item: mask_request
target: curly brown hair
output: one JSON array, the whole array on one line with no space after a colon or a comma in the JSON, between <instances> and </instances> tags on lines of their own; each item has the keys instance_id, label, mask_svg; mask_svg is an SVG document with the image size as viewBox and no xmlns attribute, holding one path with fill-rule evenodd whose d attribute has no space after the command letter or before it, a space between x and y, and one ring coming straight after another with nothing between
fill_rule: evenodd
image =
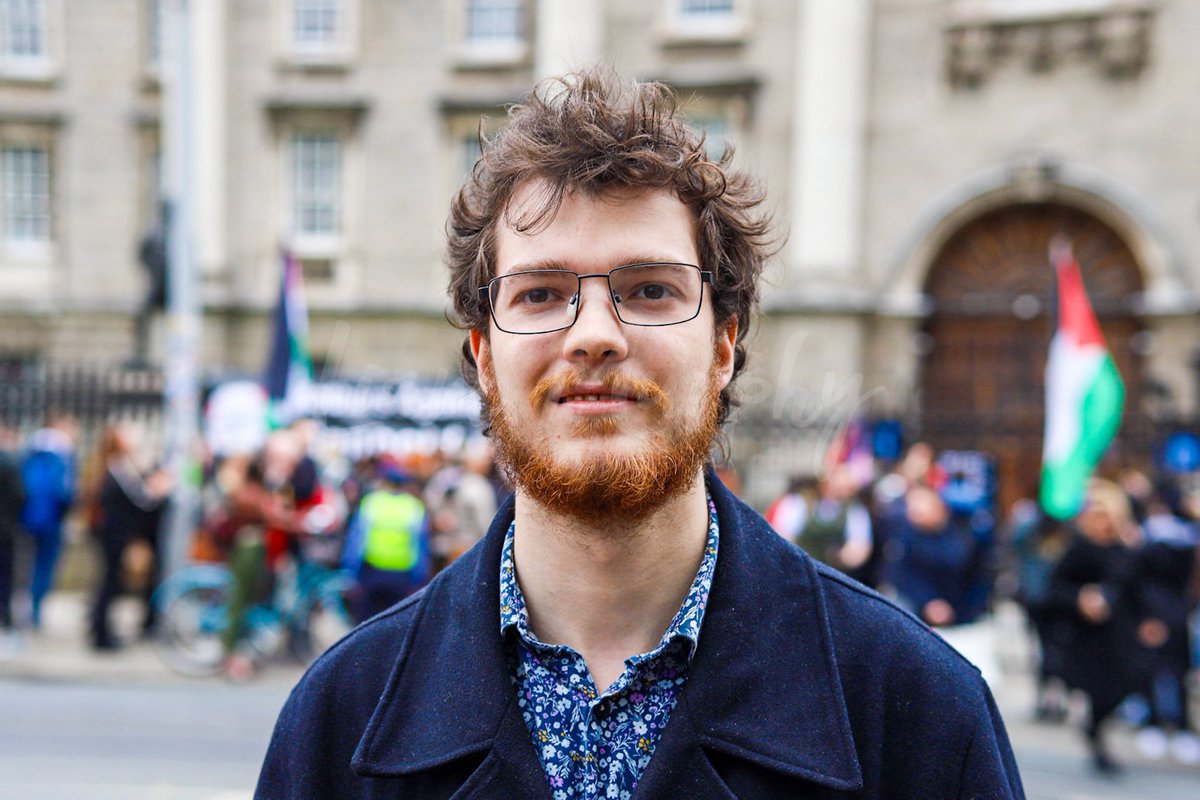
<instances>
[{"instance_id":1,"label":"curly brown hair","mask_svg":"<svg viewBox=\"0 0 1200 800\"><path fill-rule=\"evenodd\" d=\"M527 232L550 221L568 192L597 196L616 188L669 189L694 211L701 267L714 273L712 298L717 329L735 316L738 324L733 373L734 380L747 363L743 341L758 300L758 279L773 245L770 218L762 209L764 191L747 174L731 169L732 148L727 145L717 162L707 158L703 137L684 122L672 90L662 84L625 81L606 68L594 68L539 82L525 103L510 108L508 124L492 138L479 134L482 155L453 200L448 225L449 290L459 328L489 333L489 310L477 291L494 276L496 229L501 218L516 231ZM518 187L535 178L547 183L540 202L513 219L509 203ZM468 339L462 347L462 374L477 389L478 376ZM731 383L721 392L719 422L724 422L735 402Z\"/></svg>"}]
</instances>

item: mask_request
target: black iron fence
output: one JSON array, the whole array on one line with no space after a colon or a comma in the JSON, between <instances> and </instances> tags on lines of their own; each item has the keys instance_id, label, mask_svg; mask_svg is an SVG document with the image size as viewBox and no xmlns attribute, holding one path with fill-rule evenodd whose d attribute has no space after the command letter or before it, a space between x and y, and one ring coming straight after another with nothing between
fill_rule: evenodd
<instances>
[{"instance_id":1,"label":"black iron fence","mask_svg":"<svg viewBox=\"0 0 1200 800\"><path fill-rule=\"evenodd\" d=\"M0 423L24 433L42 426L51 414L69 414L79 422L82 446L88 450L106 422L117 419L136 421L147 433L156 434L161 430L163 405L163 372L157 369L95 364L55 365L11 360L0 368Z\"/></svg>"}]
</instances>

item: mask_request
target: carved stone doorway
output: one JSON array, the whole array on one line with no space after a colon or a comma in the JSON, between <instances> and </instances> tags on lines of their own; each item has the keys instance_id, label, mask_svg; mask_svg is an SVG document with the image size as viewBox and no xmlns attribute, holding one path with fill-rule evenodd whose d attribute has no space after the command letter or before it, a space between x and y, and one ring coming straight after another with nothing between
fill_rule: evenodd
<instances>
[{"instance_id":1,"label":"carved stone doorway","mask_svg":"<svg viewBox=\"0 0 1200 800\"><path fill-rule=\"evenodd\" d=\"M1142 362L1135 349L1142 324L1136 312L1137 297L1143 289L1142 274L1128 245L1106 224L1077 208L1055 203L1009 205L980 215L952 235L933 260L924 289L934 309L922 326L920 427L923 437L937 448L986 450L997 459L999 512L1003 516L1016 498L1036 495L1040 473L1044 415L1044 373L1049 345L1056 322L1056 281L1048 257L1049 241L1058 234L1071 239L1093 306L1126 386L1126 418L1138 407L1142 384Z\"/></svg>"}]
</instances>

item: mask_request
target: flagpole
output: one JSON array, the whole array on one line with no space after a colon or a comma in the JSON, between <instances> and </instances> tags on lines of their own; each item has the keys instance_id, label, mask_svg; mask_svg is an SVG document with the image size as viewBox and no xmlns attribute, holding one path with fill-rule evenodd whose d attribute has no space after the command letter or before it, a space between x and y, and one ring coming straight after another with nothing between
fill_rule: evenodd
<instances>
[{"instance_id":1,"label":"flagpole","mask_svg":"<svg viewBox=\"0 0 1200 800\"><path fill-rule=\"evenodd\" d=\"M167 427L164 463L174 479L174 487L161 538L161 554L164 578L187 565L189 544L198 507L199 489L195 482L196 446L198 439L198 347L201 322L196 287L193 233L195 229L193 82L190 0L171 0L164 4L166 41L164 123L165 166L168 183L169 234L169 269L164 402Z\"/></svg>"}]
</instances>

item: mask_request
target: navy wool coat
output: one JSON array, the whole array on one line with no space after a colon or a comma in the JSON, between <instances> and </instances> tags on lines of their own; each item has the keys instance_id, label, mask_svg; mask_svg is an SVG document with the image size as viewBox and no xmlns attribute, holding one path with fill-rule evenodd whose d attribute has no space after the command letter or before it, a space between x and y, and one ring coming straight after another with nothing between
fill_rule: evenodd
<instances>
[{"instance_id":1,"label":"navy wool coat","mask_svg":"<svg viewBox=\"0 0 1200 800\"><path fill-rule=\"evenodd\" d=\"M633 800L696 798L919 798L923 800L1023 798L1017 766L992 696L977 671L916 618L787 543L709 474L721 530L720 554L692 671ZM499 512L484 540L437 577L425 590L360 626L318 660L293 691L278 720L256 791L257 800L334 800L338 798L552 800L552 793L517 705L499 630L498 581L501 544L514 512L511 499Z\"/></svg>"}]
</instances>

